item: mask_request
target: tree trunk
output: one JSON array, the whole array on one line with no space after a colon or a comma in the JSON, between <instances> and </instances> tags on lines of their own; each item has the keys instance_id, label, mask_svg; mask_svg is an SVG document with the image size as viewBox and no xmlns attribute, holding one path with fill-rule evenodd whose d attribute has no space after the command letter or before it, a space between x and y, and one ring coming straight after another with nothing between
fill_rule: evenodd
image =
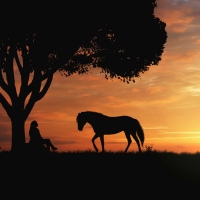
<instances>
[{"instance_id":1,"label":"tree trunk","mask_svg":"<svg viewBox=\"0 0 200 200\"><path fill-rule=\"evenodd\" d=\"M19 114L19 116L15 116L11 119L12 127L12 144L11 151L13 152L17 152L21 151L20 152L24 150L25 142L25 131L24 127L25 123L25 119L24 121L20 116Z\"/></svg>"}]
</instances>

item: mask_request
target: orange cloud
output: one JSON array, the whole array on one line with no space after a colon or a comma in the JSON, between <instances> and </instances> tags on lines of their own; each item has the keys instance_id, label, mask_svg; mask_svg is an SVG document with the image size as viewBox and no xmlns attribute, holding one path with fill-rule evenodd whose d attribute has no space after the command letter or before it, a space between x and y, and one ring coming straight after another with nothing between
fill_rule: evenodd
<instances>
[{"instance_id":1,"label":"orange cloud","mask_svg":"<svg viewBox=\"0 0 200 200\"><path fill-rule=\"evenodd\" d=\"M192 2L185 2L166 0L158 0L157 3L158 7L155 10L155 15L160 18L167 24L167 29L175 32L180 33L184 32L188 29L188 25L194 20L194 16L191 16L191 13L193 10L189 4Z\"/></svg>"}]
</instances>

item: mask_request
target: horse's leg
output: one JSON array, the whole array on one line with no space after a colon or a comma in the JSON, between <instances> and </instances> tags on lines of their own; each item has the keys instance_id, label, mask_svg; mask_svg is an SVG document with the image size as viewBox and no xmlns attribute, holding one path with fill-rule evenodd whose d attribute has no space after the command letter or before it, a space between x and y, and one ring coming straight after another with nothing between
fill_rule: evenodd
<instances>
[{"instance_id":1,"label":"horse's leg","mask_svg":"<svg viewBox=\"0 0 200 200\"><path fill-rule=\"evenodd\" d=\"M125 132L126 137L128 142L128 144L124 152L125 153L126 153L132 141L130 135L130 134Z\"/></svg>"},{"instance_id":2,"label":"horse's leg","mask_svg":"<svg viewBox=\"0 0 200 200\"><path fill-rule=\"evenodd\" d=\"M105 152L104 145L104 135L101 135L100 137L102 148L102 152Z\"/></svg>"},{"instance_id":3,"label":"horse's leg","mask_svg":"<svg viewBox=\"0 0 200 200\"><path fill-rule=\"evenodd\" d=\"M99 137L99 135L95 134L93 138L92 137L92 142L95 150L97 151L95 152L98 152L98 148L96 146L94 142L95 139Z\"/></svg>"},{"instance_id":4,"label":"horse's leg","mask_svg":"<svg viewBox=\"0 0 200 200\"><path fill-rule=\"evenodd\" d=\"M140 142L139 141L136 135L137 134L131 134L134 139L136 142L137 143L139 152L141 152Z\"/></svg>"}]
</instances>

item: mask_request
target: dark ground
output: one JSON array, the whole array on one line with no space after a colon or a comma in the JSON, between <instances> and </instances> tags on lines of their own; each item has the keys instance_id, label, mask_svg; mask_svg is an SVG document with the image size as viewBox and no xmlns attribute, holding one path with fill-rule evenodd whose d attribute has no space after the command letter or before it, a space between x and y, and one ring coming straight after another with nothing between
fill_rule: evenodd
<instances>
[{"instance_id":1,"label":"dark ground","mask_svg":"<svg viewBox=\"0 0 200 200\"><path fill-rule=\"evenodd\" d=\"M152 199L155 197L162 199L165 197L174 198L180 198L189 195L190 199L194 195L200 193L200 153L193 154L185 153L178 154L171 152L157 152L157 151L138 153L128 153L124 154L119 152L110 152L102 154L88 151L84 152L75 152L51 153L48 155L31 155L25 154L23 155L13 154L9 152L0 152L0 169L2 173L1 180L2 186L12 191L14 187L20 195L21 191L26 191L30 194L34 195L42 192L46 198L55 194L57 197L61 195L62 199L74 199L86 197L96 198L113 199L117 198L122 199L129 198L133 199L137 197L144 199L148 198ZM8 195L13 193L8 193Z\"/></svg>"}]
</instances>

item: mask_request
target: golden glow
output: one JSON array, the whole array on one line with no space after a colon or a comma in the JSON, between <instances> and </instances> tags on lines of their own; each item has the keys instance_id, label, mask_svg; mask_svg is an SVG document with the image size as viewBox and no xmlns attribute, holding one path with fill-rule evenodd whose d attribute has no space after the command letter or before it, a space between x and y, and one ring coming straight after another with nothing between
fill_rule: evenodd
<instances>
[{"instance_id":1,"label":"golden glow","mask_svg":"<svg viewBox=\"0 0 200 200\"><path fill-rule=\"evenodd\" d=\"M99 70L93 70L91 75L76 75L66 78L62 76L57 72L54 77L53 82L45 97L36 104L26 122L26 141L29 141L28 133L30 123L33 119L38 121L40 132L44 138L50 138L59 151L88 150L93 148L91 140L94 134L92 129L87 123L82 132L77 130L76 117L79 112L88 110L100 112L110 116L127 115L139 120L145 132L145 145L152 145L154 150L163 150L179 152L193 152L200 151L200 45L200 28L198 12L196 12L199 8L199 0L189 1L157 0L156 15L167 24L168 39L165 48L161 61L158 66L151 66L149 70L136 79L135 83L126 84L116 79L107 81ZM10 121L1 105L0 110L1 123L0 121L0 146L4 149L10 149L11 141L11 132ZM125 149L127 142L124 133L120 133L113 135L105 135L105 149L117 151ZM137 151L137 147L135 141L133 141L128 151ZM95 142L101 151L99 138Z\"/></svg>"}]
</instances>

